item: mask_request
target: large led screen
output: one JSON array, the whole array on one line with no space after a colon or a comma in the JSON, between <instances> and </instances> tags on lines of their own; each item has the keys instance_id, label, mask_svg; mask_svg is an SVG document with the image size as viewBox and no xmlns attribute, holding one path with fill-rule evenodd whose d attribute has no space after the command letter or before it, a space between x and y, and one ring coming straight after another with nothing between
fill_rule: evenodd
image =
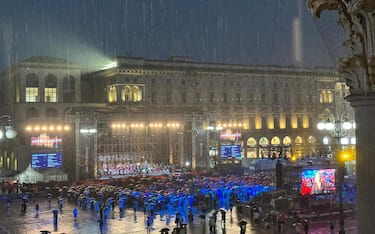
<instances>
[{"instance_id":1,"label":"large led screen","mask_svg":"<svg viewBox=\"0 0 375 234\"><path fill-rule=\"evenodd\" d=\"M331 193L335 191L335 169L307 169L302 172L302 176L301 181L302 179L301 190L301 194L304 195L320 194Z\"/></svg>"},{"instance_id":2,"label":"large led screen","mask_svg":"<svg viewBox=\"0 0 375 234\"><path fill-rule=\"evenodd\" d=\"M51 153L33 153L32 156L32 168L38 169L51 168L61 168L62 166L62 152L53 152Z\"/></svg>"},{"instance_id":3,"label":"large led screen","mask_svg":"<svg viewBox=\"0 0 375 234\"><path fill-rule=\"evenodd\" d=\"M40 135L32 136L31 135L30 141L30 145L34 147L49 148L55 148L53 149L61 148L62 146L62 137L60 136L49 135L45 133L41 133Z\"/></svg>"},{"instance_id":4,"label":"large led screen","mask_svg":"<svg viewBox=\"0 0 375 234\"><path fill-rule=\"evenodd\" d=\"M220 151L221 153L221 157L223 158L240 157L242 156L242 149L241 145L237 144L238 145L221 145Z\"/></svg>"}]
</instances>

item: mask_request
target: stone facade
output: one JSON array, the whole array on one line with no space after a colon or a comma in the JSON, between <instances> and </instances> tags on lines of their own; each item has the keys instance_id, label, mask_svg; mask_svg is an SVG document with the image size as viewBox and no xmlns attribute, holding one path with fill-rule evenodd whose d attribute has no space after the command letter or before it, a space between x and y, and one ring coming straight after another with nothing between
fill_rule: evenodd
<instances>
[{"instance_id":1,"label":"stone facade","mask_svg":"<svg viewBox=\"0 0 375 234\"><path fill-rule=\"evenodd\" d=\"M327 153L328 148L321 143L323 137L330 134L317 131L316 125L324 113L328 113L335 118L343 111L352 112L344 98L349 91L334 69L319 68L313 69L290 67L199 63L184 57L174 57L167 60L151 60L140 58L116 57L117 66L92 73L82 75L79 67L64 60L35 57L11 67L2 73L5 88L3 102L7 107L3 112L11 115L19 132L18 141L19 146L15 151L14 161L18 158L18 163L3 163L2 167L8 167L22 170L30 161L30 153L38 149L30 146L30 137L49 132L45 129L61 124L69 126L69 131L62 133L65 137L63 151L67 166L72 174L97 175L97 166L103 167L102 159L108 157L115 161L148 161L184 165L188 161L193 166L213 166L218 163L245 163L247 158L268 157L295 157L316 156ZM220 156L223 145L241 145L242 161L238 158L224 159ZM74 77L74 100L64 101L64 77ZM56 79L56 94L52 101L45 98L47 90L46 81L52 74ZM38 89L38 94L34 101L27 92L32 92L35 85ZM38 81L37 85L27 81L33 73ZM90 129L97 129L94 134L83 134ZM7 156L3 154L3 162L7 161Z\"/></svg>"}]
</instances>

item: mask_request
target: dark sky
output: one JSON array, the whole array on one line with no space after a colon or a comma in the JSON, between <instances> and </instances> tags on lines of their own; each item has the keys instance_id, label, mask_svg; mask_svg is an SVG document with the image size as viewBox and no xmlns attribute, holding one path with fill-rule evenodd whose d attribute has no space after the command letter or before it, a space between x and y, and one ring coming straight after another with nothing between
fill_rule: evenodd
<instances>
[{"instance_id":1,"label":"dark sky","mask_svg":"<svg viewBox=\"0 0 375 234\"><path fill-rule=\"evenodd\" d=\"M309 67L320 66L334 66L343 40L340 29L336 23L337 19L330 15L317 21L313 19L306 7L305 0L143 0L0 0L0 70L7 66L30 56L39 55L55 56L69 59L84 66L97 66L113 56L133 56L157 59L165 59L173 55L192 56L194 61L224 63L293 65ZM295 58L296 45L293 35L293 20L300 15L301 40L300 60Z\"/></svg>"}]
</instances>

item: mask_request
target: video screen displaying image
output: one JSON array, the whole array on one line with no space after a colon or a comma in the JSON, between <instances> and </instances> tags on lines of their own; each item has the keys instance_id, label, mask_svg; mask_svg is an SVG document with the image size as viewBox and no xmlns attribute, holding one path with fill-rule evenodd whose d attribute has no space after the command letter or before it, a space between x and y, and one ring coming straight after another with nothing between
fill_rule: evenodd
<instances>
[{"instance_id":1,"label":"video screen displaying image","mask_svg":"<svg viewBox=\"0 0 375 234\"><path fill-rule=\"evenodd\" d=\"M301 194L304 195L320 194L331 193L335 191L335 169L310 169L308 170L303 170L302 175Z\"/></svg>"},{"instance_id":2,"label":"video screen displaying image","mask_svg":"<svg viewBox=\"0 0 375 234\"><path fill-rule=\"evenodd\" d=\"M62 166L62 152L53 152L51 153L33 153L32 156L32 168L38 169L53 168L61 168Z\"/></svg>"},{"instance_id":3,"label":"video screen displaying image","mask_svg":"<svg viewBox=\"0 0 375 234\"><path fill-rule=\"evenodd\" d=\"M49 135L45 133L41 133L41 134L33 136L31 136L30 141L30 145L34 147L41 148L49 148L58 149L62 148L62 141L63 141L61 136L51 135Z\"/></svg>"},{"instance_id":4,"label":"video screen displaying image","mask_svg":"<svg viewBox=\"0 0 375 234\"><path fill-rule=\"evenodd\" d=\"M238 158L242 157L242 149L241 145L237 144L239 145L221 145L220 151L221 153L221 157L223 158L240 157Z\"/></svg>"}]
</instances>

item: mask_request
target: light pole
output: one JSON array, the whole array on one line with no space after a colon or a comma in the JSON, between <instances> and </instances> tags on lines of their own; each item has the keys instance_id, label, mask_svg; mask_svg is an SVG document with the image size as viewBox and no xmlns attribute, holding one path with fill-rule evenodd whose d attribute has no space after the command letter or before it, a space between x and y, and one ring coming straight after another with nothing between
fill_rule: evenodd
<instances>
[{"instance_id":1,"label":"light pole","mask_svg":"<svg viewBox=\"0 0 375 234\"><path fill-rule=\"evenodd\" d=\"M327 121L321 121L317 124L317 128L322 131L324 130L329 131L332 136L336 139L335 144L334 150L335 154L335 158L338 164L339 188L338 186L339 198L339 234L345 234L344 221L343 198L343 186L345 170L345 158L340 158L338 152L339 149L341 153L341 148L340 141L342 137L349 135L351 130L355 128L355 124L354 121L350 121L344 112L338 120L333 120L327 119Z\"/></svg>"},{"instance_id":2,"label":"light pole","mask_svg":"<svg viewBox=\"0 0 375 234\"><path fill-rule=\"evenodd\" d=\"M12 122L12 120L11 116L7 115L2 115L1 114L0 119L7 119L7 125L2 125L1 123L0 134L0 140L5 138L8 139L13 139L17 136L17 132L13 126L11 122Z\"/></svg>"},{"instance_id":3,"label":"light pole","mask_svg":"<svg viewBox=\"0 0 375 234\"><path fill-rule=\"evenodd\" d=\"M0 118L1 122L0 123L0 141L2 141L4 139L9 139L9 140L13 139L17 136L17 132L14 127L12 123L12 119L11 116L7 115L1 115ZM13 168L11 167L7 159L7 162L6 167L9 168ZM18 166L18 164L14 164L14 169L17 170ZM2 159L5 156L1 156ZM8 146L5 147L8 148Z\"/></svg>"}]
</instances>

